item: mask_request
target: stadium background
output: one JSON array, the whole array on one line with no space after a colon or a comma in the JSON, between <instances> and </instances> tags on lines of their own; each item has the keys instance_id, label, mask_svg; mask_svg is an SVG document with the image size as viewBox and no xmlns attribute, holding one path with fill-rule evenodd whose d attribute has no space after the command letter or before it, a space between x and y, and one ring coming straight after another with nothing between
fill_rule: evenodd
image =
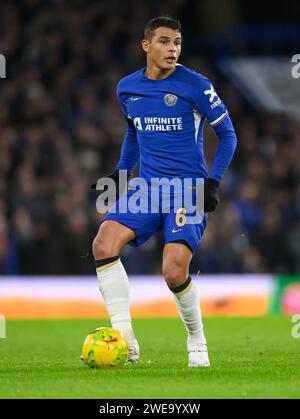
<instances>
[{"instance_id":1,"label":"stadium background","mask_svg":"<svg viewBox=\"0 0 300 419\"><path fill-rule=\"evenodd\" d=\"M0 79L0 312L8 318L104 316L105 312L101 305L91 252L91 244L99 225L99 216L95 207L96 195L88 186L98 178L112 171L118 159L125 126L115 95L116 84L121 77L145 65L145 58L139 45L145 23L155 15L168 14L179 18L183 25L183 50L180 62L204 74L212 80L218 92L228 106L238 137L238 147L229 171L222 184L221 203L216 212L211 214L203 242L192 261L191 272L201 291L204 314L264 314L270 311L299 312L300 229L299 174L300 153L299 122L287 112L270 112L234 83L225 68L228 57L236 61L240 57L286 57L288 66L299 45L298 2L290 2L285 8L261 8L261 2L252 1L250 9L235 1L188 1L184 0L160 1L54 1L24 0L7 2L1 6L0 27L0 52L6 57L7 79ZM176 315L175 306L161 277L162 236L158 234L139 249L125 248L122 254L123 262L131 279L135 315ZM210 163L217 143L212 130L207 129L205 143L206 158ZM298 91L300 81L289 77Z\"/></svg>"}]
</instances>

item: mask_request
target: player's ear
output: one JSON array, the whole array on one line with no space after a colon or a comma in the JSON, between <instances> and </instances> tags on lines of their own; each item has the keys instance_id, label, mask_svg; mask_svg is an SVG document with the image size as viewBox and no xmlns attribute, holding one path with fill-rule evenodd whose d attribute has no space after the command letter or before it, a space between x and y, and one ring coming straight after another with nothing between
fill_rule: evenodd
<instances>
[{"instance_id":1,"label":"player's ear","mask_svg":"<svg viewBox=\"0 0 300 419\"><path fill-rule=\"evenodd\" d=\"M142 47L143 51L147 53L149 51L149 47L150 43L148 39L143 39L141 45L142 43Z\"/></svg>"}]
</instances>

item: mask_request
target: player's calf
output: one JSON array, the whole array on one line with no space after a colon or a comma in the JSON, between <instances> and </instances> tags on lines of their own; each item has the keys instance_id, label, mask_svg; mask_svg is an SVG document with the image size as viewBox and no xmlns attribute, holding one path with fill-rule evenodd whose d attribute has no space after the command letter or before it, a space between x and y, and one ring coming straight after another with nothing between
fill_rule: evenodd
<instances>
[{"instance_id":1,"label":"player's calf","mask_svg":"<svg viewBox=\"0 0 300 419\"><path fill-rule=\"evenodd\" d=\"M125 244L134 237L134 233L129 229L116 222L106 221L100 228L93 245L98 282L100 291L110 318L112 327L122 333L125 337L128 343L129 348L139 348L132 328L131 321L129 301L129 283L127 275L118 253ZM138 359L139 351L131 349L131 353L130 357L135 361ZM105 249L105 244L109 250Z\"/></svg>"}]
</instances>

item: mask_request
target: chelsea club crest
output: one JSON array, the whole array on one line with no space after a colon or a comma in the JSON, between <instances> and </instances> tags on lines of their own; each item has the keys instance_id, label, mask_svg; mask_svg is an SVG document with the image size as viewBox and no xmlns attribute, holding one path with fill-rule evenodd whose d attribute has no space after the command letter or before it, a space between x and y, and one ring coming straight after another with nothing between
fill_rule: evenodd
<instances>
[{"instance_id":1,"label":"chelsea club crest","mask_svg":"<svg viewBox=\"0 0 300 419\"><path fill-rule=\"evenodd\" d=\"M164 96L164 101L165 105L170 106L170 107L175 105L177 103L178 97L176 95L172 94L169 93Z\"/></svg>"}]
</instances>

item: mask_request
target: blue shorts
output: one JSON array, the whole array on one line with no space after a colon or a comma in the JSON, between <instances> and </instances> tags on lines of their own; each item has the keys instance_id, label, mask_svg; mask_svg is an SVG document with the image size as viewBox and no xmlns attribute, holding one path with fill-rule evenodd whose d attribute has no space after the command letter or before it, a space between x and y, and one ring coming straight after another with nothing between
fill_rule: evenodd
<instances>
[{"instance_id":1,"label":"blue shorts","mask_svg":"<svg viewBox=\"0 0 300 419\"><path fill-rule=\"evenodd\" d=\"M203 216L192 222L186 222L189 216L186 212L184 208L177 208L176 203L171 200L168 212L164 213L161 196L158 203L157 212L154 213L148 210L151 208L150 199L150 191L145 194L139 203L140 212L134 213L130 211L120 212L121 207L125 208L126 202L135 194L136 190L129 189L111 208L102 221L112 220L126 226L134 231L136 238L128 243L134 247L138 247L147 241L153 235L162 229L164 233L164 244L176 241L184 241L194 254L201 241L207 222L207 213L201 215Z\"/></svg>"}]
</instances>

